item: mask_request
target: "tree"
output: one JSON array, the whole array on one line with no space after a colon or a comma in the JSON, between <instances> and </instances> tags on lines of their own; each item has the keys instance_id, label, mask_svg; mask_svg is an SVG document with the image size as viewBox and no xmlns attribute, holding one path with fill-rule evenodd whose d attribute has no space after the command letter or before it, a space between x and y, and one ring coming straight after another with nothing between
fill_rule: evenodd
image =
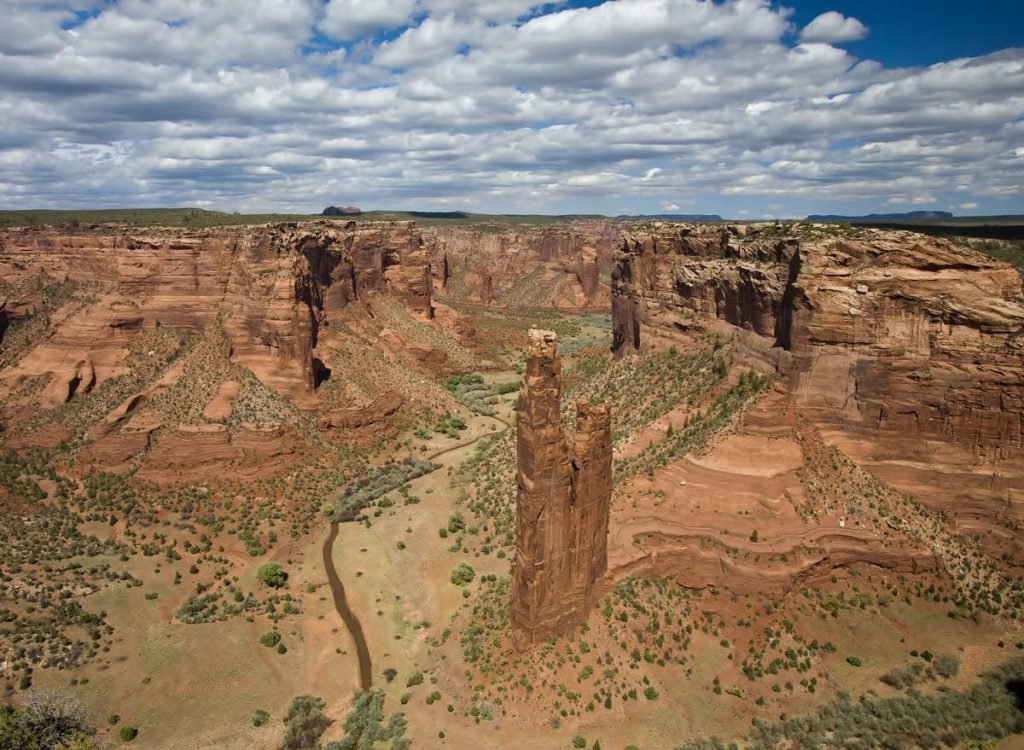
<instances>
[{"instance_id":1,"label":"tree","mask_svg":"<svg viewBox=\"0 0 1024 750\"><path fill-rule=\"evenodd\" d=\"M317 746L319 741L331 722L324 714L325 702L319 697L307 695L301 695L292 699L285 717L286 731L281 750L314 750Z\"/></svg>"},{"instance_id":2,"label":"tree","mask_svg":"<svg viewBox=\"0 0 1024 750\"><path fill-rule=\"evenodd\" d=\"M0 705L0 750L54 750L66 748L87 749L95 747L89 738L95 733L86 710L76 699L60 691L30 693L23 709Z\"/></svg>"},{"instance_id":3,"label":"tree","mask_svg":"<svg viewBox=\"0 0 1024 750\"><path fill-rule=\"evenodd\" d=\"M450 579L453 584L460 585L465 585L471 582L475 576L475 571L471 566L464 562L459 564L451 571Z\"/></svg>"},{"instance_id":4,"label":"tree","mask_svg":"<svg viewBox=\"0 0 1024 750\"><path fill-rule=\"evenodd\" d=\"M288 573L284 571L282 567L279 563L274 562L262 565L258 570L257 576L260 581L272 588L279 588L284 587L288 579Z\"/></svg>"}]
</instances>

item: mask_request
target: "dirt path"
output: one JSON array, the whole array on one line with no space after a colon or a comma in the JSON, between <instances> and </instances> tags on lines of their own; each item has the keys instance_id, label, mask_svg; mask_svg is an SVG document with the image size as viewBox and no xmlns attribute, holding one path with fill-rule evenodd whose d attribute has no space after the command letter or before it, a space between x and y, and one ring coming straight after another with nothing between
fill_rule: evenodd
<instances>
[{"instance_id":1,"label":"dirt path","mask_svg":"<svg viewBox=\"0 0 1024 750\"><path fill-rule=\"evenodd\" d=\"M369 690L372 686L372 663L368 645L361 623L348 604L344 586L336 569L333 557L333 546L338 534L338 521L332 521L329 534L322 547L322 558L335 608L345 624L353 639L358 657L361 690ZM502 424L505 429L500 432L485 433L469 441L446 448L428 456L427 460L432 461L445 455L472 445L487 437L500 435L511 428L510 424L500 417L492 416L491 418Z\"/></svg>"}]
</instances>

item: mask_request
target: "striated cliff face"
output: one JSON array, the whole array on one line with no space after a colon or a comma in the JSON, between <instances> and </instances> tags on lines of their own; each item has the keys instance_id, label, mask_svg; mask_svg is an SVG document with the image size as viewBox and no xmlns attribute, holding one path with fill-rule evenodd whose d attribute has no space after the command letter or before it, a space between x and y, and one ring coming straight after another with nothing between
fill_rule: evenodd
<instances>
[{"instance_id":1,"label":"striated cliff face","mask_svg":"<svg viewBox=\"0 0 1024 750\"><path fill-rule=\"evenodd\" d=\"M231 340L231 359L253 371L263 382L300 404L309 398L318 382L314 354L320 330L332 313L371 291L387 291L427 317L431 312L431 283L427 251L413 223L324 222L224 228L196 231L169 229L130 230L101 228L71 233L31 228L0 233L0 277L12 284L40 273L55 279L67 278L108 292L90 305L58 310L54 335L5 373L3 379L52 376L43 401L50 406L67 401L77 388L90 388L122 372L127 340L143 326L159 325L196 332L218 320Z\"/></svg>"},{"instance_id":2,"label":"striated cliff face","mask_svg":"<svg viewBox=\"0 0 1024 750\"><path fill-rule=\"evenodd\" d=\"M599 592L599 581L607 569L607 541L611 486L611 439L609 407L577 402L577 428L574 439L567 438L560 425L561 367L555 333L533 329L529 333L529 354L525 382L519 396L517 445L518 457L518 483L515 569L513 582L512 623L522 641L530 644L585 620Z\"/></svg>"},{"instance_id":3,"label":"striated cliff face","mask_svg":"<svg viewBox=\"0 0 1024 750\"><path fill-rule=\"evenodd\" d=\"M497 232L471 226L438 227L424 230L431 252L435 284L441 294L456 301L489 306L554 306L566 309L601 307L607 304L608 285L601 277L610 270L612 253L618 242L618 225L609 221L579 221L564 225L538 227L522 226Z\"/></svg>"},{"instance_id":4,"label":"striated cliff face","mask_svg":"<svg viewBox=\"0 0 1024 750\"><path fill-rule=\"evenodd\" d=\"M808 413L858 429L896 434L941 437L972 447L981 456L999 458L1024 452L1024 297L1020 275L1012 267L946 241L908 233L858 229L835 236L820 228L785 230L772 226L720 227L658 224L626 234L616 257L612 283L614 350L640 346L642 325L684 329L695 320L719 319L776 344L780 371L788 376L790 398Z\"/></svg>"}]
</instances>

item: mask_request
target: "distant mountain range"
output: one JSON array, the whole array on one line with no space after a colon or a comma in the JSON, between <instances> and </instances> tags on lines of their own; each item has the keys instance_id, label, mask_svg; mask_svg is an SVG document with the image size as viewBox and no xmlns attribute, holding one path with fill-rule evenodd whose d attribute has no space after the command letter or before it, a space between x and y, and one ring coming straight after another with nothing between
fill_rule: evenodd
<instances>
[{"instance_id":1,"label":"distant mountain range","mask_svg":"<svg viewBox=\"0 0 1024 750\"><path fill-rule=\"evenodd\" d=\"M901 213L873 214L858 216L830 215L807 215L807 221L832 222L893 221L945 220L954 218L954 214L943 211L912 211Z\"/></svg>"},{"instance_id":2,"label":"distant mountain range","mask_svg":"<svg viewBox=\"0 0 1024 750\"><path fill-rule=\"evenodd\" d=\"M634 215L627 215L623 214L615 217L619 219L638 220L654 220L677 221L702 222L708 222L723 221L723 218L717 214L656 214Z\"/></svg>"}]
</instances>

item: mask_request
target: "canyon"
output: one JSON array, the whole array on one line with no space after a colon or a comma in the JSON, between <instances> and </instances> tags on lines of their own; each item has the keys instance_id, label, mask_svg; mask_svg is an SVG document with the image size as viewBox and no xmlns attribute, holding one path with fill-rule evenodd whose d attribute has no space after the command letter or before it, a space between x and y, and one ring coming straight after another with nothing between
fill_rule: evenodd
<instances>
[{"instance_id":1,"label":"canyon","mask_svg":"<svg viewBox=\"0 0 1024 750\"><path fill-rule=\"evenodd\" d=\"M612 253L618 243L619 223L608 220L582 220L558 225L507 227L444 226L424 228L425 241L430 248L434 281L439 293L459 303L489 307L529 307L550 306L567 310L606 310L609 291L608 284Z\"/></svg>"},{"instance_id":2,"label":"canyon","mask_svg":"<svg viewBox=\"0 0 1024 750\"><path fill-rule=\"evenodd\" d=\"M322 694L339 718L360 689L404 713L417 743L473 746L484 727L504 746L565 747L584 734L606 746L668 747L706 730L737 737L759 716L817 709L845 691L864 693L912 650L962 654L962 680L975 679L1015 640L1024 607L1024 286L1016 269L959 243L905 232L809 223L702 224L608 219L379 221L362 217L206 228L91 225L0 231L0 538L11 580L0 582L1 630L44 644L20 657L5 638L0 679L11 696L25 673L46 687L68 683L100 713L136 714L153 747L279 747L278 736L243 719L258 707L280 712L292 695ZM72 601L99 638L92 647L63 619ZM274 560L291 576L281 589L262 584L258 569ZM81 654L65 671L44 665ZM151 677L161 696L139 689Z\"/></svg>"},{"instance_id":3,"label":"canyon","mask_svg":"<svg viewBox=\"0 0 1024 750\"><path fill-rule=\"evenodd\" d=\"M866 433L948 438L984 456L1004 459L1024 452L1024 294L1019 273L1012 267L946 241L906 233L859 229L838 239L810 228L803 237L779 236L771 228L674 226L665 225L626 234L612 274L613 350L640 347L642 326L683 329L694 316L720 320L771 345L775 368L786 380L791 400L806 413Z\"/></svg>"},{"instance_id":4,"label":"canyon","mask_svg":"<svg viewBox=\"0 0 1024 750\"><path fill-rule=\"evenodd\" d=\"M316 388L315 354L320 330L330 323L330 316L368 293L385 290L424 316L432 313L427 250L412 223L357 224L325 222L201 230L150 229L127 232L113 226L69 233L31 228L0 233L0 275L11 287L41 274L90 286L94 299L82 309L54 311L58 325L49 342L3 376L7 389L14 380L52 374L43 402L51 407L75 395L70 386L87 369L89 389L123 372L127 338L143 327L161 326L194 333L219 320L231 343L231 357L284 396L303 404ZM31 310L38 300L8 300L5 306Z\"/></svg>"}]
</instances>

